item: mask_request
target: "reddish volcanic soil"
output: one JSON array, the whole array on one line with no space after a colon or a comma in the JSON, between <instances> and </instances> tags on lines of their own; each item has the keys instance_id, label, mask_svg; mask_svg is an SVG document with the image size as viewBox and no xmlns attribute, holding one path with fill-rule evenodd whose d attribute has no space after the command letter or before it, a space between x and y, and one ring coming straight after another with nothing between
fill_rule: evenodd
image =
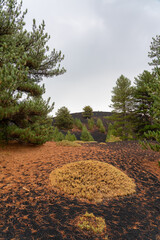
<instances>
[{"instance_id":1,"label":"reddish volcanic soil","mask_svg":"<svg viewBox=\"0 0 160 240\"><path fill-rule=\"evenodd\" d=\"M67 240L104 239L100 237L96 238L90 236L77 229L74 225L74 220L77 216L86 212L92 212L97 216L101 216L105 218L107 229L107 233L109 240L156 240L160 239L159 225L160 217L160 169L158 166L158 159L160 159L160 154L149 150L142 150L138 143L134 142L124 142L110 143L103 145L95 143L83 144L82 147L66 147L58 146L53 142L49 142L41 146L36 147L30 146L21 146L15 143L10 144L7 146L0 147L0 240L12 239L16 240L30 239L52 239L59 240L63 239ZM136 194L122 198L118 198L104 201L101 203L95 204L87 202L82 202L75 199L71 199L65 195L56 193L51 186L49 179L49 175L52 170L66 163L89 159L102 161L112 164L127 174L129 177L134 178L137 188Z\"/></svg>"}]
</instances>

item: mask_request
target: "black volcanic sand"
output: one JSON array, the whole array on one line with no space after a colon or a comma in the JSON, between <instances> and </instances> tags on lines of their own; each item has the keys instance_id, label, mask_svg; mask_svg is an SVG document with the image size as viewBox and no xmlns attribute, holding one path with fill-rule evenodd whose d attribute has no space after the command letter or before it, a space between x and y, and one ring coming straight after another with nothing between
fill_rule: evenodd
<instances>
[{"instance_id":1,"label":"black volcanic sand","mask_svg":"<svg viewBox=\"0 0 160 240\"><path fill-rule=\"evenodd\" d=\"M122 198L105 201L99 204L94 204L82 202L75 200L71 200L63 195L58 195L50 188L46 188L46 181L51 171L53 161L48 162L43 164L38 162L33 163L37 170L36 175L39 188L28 191L24 189L17 182L17 187L4 192L1 191L0 210L1 217L0 224L0 239L29 239L42 239L46 240L49 239L62 240L60 239L70 240L74 239L76 240L95 239L77 229L73 226L74 218L87 211L92 212L97 216L103 216L106 222L109 240L156 240L160 239L159 225L160 217L160 182L155 174L151 173L148 168L144 165L147 160L151 164L159 159L160 155L148 150L142 150L136 142L118 142L116 143L108 143L107 145L93 144L86 144L88 151L82 155L84 160L93 159L105 162L110 163L127 173L129 177L134 178L137 186L137 191L135 195ZM89 149L95 146L95 151ZM67 151L65 148L65 155Z\"/></svg>"}]
</instances>

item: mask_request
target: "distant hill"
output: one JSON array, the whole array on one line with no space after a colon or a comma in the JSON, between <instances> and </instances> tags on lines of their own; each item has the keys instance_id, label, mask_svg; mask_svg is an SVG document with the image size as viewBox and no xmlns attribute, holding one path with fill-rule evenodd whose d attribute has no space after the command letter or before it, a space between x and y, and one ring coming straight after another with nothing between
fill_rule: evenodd
<instances>
[{"instance_id":1,"label":"distant hill","mask_svg":"<svg viewBox=\"0 0 160 240\"><path fill-rule=\"evenodd\" d=\"M93 114L92 118L94 119L95 123L95 125L99 117L101 119L106 130L106 132L105 133L101 133L97 127L95 126L93 130L90 131L90 132L93 137L95 141L100 142L105 142L108 128L108 124L109 122L105 117L111 116L113 114L110 112L94 111ZM74 119L76 118L80 119L82 123L88 127L88 119L84 118L82 112L78 112L80 113L71 113L71 115ZM75 128L73 128L73 129L69 131L72 133L74 133L78 140L80 140L81 132L79 129ZM67 131L65 130L63 130L61 131L65 134ZM54 118L53 120L53 125L54 123Z\"/></svg>"}]
</instances>

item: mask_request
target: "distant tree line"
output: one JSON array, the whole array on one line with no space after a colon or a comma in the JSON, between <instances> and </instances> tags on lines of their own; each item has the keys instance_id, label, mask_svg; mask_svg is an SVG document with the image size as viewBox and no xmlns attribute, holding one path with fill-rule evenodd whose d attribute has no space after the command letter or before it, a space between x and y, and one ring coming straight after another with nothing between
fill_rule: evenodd
<instances>
[{"instance_id":1,"label":"distant tree line","mask_svg":"<svg viewBox=\"0 0 160 240\"><path fill-rule=\"evenodd\" d=\"M150 51L148 55L151 59L150 65L153 66L152 72L146 71L146 70L141 74L135 78L134 86L131 86L131 82L129 79L122 75L118 78L116 82L116 86L113 88L111 101L112 101L111 107L113 108L113 114L109 118L112 123L112 131L115 136L119 136L122 140L127 139L132 139L136 138L141 139L155 139L160 144L160 83L160 36L156 36L156 38L153 38L153 42L151 42ZM159 144L154 145L150 144L149 145L152 149L158 150L160 149ZM145 147L149 144L146 141Z\"/></svg>"}]
</instances>

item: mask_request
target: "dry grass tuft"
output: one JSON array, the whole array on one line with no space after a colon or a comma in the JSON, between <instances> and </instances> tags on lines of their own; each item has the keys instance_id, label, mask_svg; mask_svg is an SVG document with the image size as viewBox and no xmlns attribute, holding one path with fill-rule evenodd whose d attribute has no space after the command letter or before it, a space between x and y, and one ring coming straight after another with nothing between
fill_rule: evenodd
<instances>
[{"instance_id":1,"label":"dry grass tuft","mask_svg":"<svg viewBox=\"0 0 160 240\"><path fill-rule=\"evenodd\" d=\"M59 142L56 142L56 145L59 146L68 146L77 147L81 147L81 145L74 141L63 140Z\"/></svg>"},{"instance_id":2,"label":"dry grass tuft","mask_svg":"<svg viewBox=\"0 0 160 240\"><path fill-rule=\"evenodd\" d=\"M76 222L76 226L82 230L90 232L92 234L101 234L105 232L106 230L106 228L105 219L101 217L96 217L93 213L89 213L87 212L81 216L78 217L75 222Z\"/></svg>"},{"instance_id":3,"label":"dry grass tuft","mask_svg":"<svg viewBox=\"0 0 160 240\"><path fill-rule=\"evenodd\" d=\"M118 196L131 195L129 194L135 193L136 186L133 180L124 173L110 164L104 163L98 161L90 160L82 161L66 164L60 168L58 168L51 172L50 177L51 182L54 188L61 191L79 199L87 200L95 202L100 202L106 198L112 198Z\"/></svg>"},{"instance_id":4,"label":"dry grass tuft","mask_svg":"<svg viewBox=\"0 0 160 240\"><path fill-rule=\"evenodd\" d=\"M119 138L121 137L117 137L113 135L110 136L110 137L106 139L106 142L112 142L123 141Z\"/></svg>"}]
</instances>

